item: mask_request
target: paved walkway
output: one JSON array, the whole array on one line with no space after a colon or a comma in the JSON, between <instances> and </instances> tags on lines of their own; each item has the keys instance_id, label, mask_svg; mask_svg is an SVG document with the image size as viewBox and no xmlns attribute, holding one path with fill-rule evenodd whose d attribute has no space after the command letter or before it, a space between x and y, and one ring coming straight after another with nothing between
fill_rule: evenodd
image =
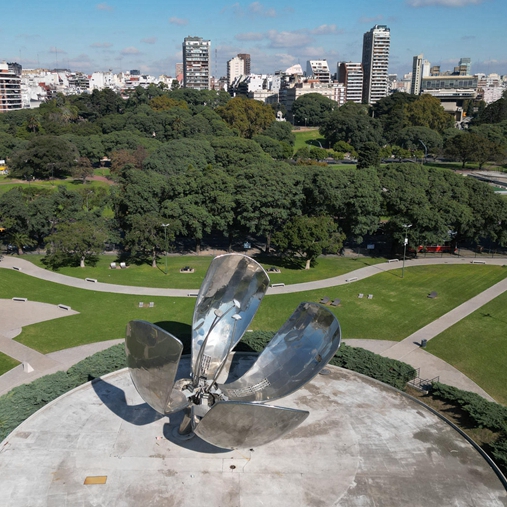
<instances>
[{"instance_id":1,"label":"paved walkway","mask_svg":"<svg viewBox=\"0 0 507 507\"><path fill-rule=\"evenodd\" d=\"M364 348L387 357L402 360L420 370L420 377L429 379L439 376L441 382L480 394L490 400L494 400L484 390L458 370L442 360L421 349L420 344L422 339L430 340L459 321L507 290L507 278L493 286L414 333L400 342L352 339L346 340L347 344ZM67 369L80 360L95 352L120 341L116 340L69 349L45 356L31 349L16 347L11 340L12 329L6 329L3 318L0 318L0 351L15 358L27 357L39 367L38 371L27 374L23 372L21 365L0 377L0 395L17 385L54 371ZM92 291L131 294L149 296L188 297L197 293L199 289L163 289L127 286L88 281L52 272L38 267L28 261L15 257L6 256L0 262L0 268L9 269L17 269L24 273L45 280ZM266 294L285 294L333 287L361 280L379 273L401 268L401 262L388 262L362 268L343 275L323 280L272 288L271 286ZM477 262L477 259L463 258L446 258L428 259L406 260L405 267L442 264L464 264ZM479 262L494 265L506 265L507 259L490 258ZM21 325L16 328L15 336L21 331Z\"/></svg>"},{"instance_id":2,"label":"paved walkway","mask_svg":"<svg viewBox=\"0 0 507 507\"><path fill-rule=\"evenodd\" d=\"M198 292L199 288L187 289L170 289L142 287L112 284L100 282L92 282L64 275L40 268L30 262L18 257L6 256L0 261L0 268L11 269L17 268L25 274L41 279L69 286L93 291L148 296L187 297ZM386 262L371 266L367 266L348 273L327 279L278 287L270 287L266 293L269 295L293 293L333 287L364 279L379 273L399 269L403 266L401 262ZM406 260L405 268L416 266L448 264L469 264L477 259L459 257L453 258L420 259ZM493 265L507 265L507 259L499 258L489 258L483 263Z\"/></svg>"}]
</instances>

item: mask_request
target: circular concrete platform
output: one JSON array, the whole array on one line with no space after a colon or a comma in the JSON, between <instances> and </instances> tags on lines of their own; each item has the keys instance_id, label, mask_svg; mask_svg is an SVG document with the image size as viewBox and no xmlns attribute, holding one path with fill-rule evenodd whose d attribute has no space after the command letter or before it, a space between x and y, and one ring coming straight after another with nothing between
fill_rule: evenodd
<instances>
[{"instance_id":1,"label":"circular concrete platform","mask_svg":"<svg viewBox=\"0 0 507 507\"><path fill-rule=\"evenodd\" d=\"M181 420L180 413L169 419L159 416L140 399L126 370L109 375L102 380L82 386L51 403L22 424L0 445L0 506L56 506L173 506L177 507L324 506L384 507L507 506L507 493L499 479L481 455L450 426L412 400L385 386L347 370L329 367L330 375L319 376L295 394L278 401L276 405L309 410L311 415L301 426L282 439L259 448L234 451L215 448L196 437L184 443L173 438L173 430ZM188 368L188 358L182 366Z\"/></svg>"}]
</instances>

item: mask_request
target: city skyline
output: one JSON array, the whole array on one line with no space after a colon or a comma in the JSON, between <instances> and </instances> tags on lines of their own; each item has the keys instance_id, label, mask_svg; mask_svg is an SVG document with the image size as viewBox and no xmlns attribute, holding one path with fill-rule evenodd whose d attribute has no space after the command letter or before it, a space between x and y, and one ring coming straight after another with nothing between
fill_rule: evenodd
<instances>
[{"instance_id":1,"label":"city skyline","mask_svg":"<svg viewBox=\"0 0 507 507\"><path fill-rule=\"evenodd\" d=\"M216 77L225 76L227 72L226 62L239 53L250 53L253 73L270 73L300 63L304 68L307 60L324 58L328 60L331 72L336 72L336 62L343 61L361 62L363 34L376 24L385 24L391 29L391 48L389 72L401 75L411 71L413 56L422 53L434 65L441 65L442 70L452 70L461 57L471 57L473 72L496 72L507 75L507 57L503 53L507 39L502 24L507 14L507 3L497 0L357 0L354 5L339 4L330 0L321 0L311 5L299 1L243 2L217 1L212 4L199 0L193 1L191 12L184 3L152 1L148 8L138 0L95 2L85 2L70 6L61 0L49 0L43 4L28 0L20 5L13 2L3 8L4 19L18 22L5 23L0 30L0 60L19 61L24 68L63 67L85 72L112 70L118 72L138 68L142 73L175 75L175 63L182 61L181 43L186 36L197 36L211 41L211 74Z\"/></svg>"}]
</instances>

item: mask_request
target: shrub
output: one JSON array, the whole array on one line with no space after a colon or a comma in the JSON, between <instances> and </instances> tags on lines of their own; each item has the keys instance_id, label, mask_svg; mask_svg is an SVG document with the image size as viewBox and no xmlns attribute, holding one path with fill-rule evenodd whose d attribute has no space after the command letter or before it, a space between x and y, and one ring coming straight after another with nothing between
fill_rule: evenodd
<instances>
[{"instance_id":1,"label":"shrub","mask_svg":"<svg viewBox=\"0 0 507 507\"><path fill-rule=\"evenodd\" d=\"M489 429L493 431L503 431L507 430L507 408L497 403L488 401L479 395L475 393L464 391L454 387L439 383L433 383L432 395L440 399L460 407L471 419L477 427Z\"/></svg>"}]
</instances>

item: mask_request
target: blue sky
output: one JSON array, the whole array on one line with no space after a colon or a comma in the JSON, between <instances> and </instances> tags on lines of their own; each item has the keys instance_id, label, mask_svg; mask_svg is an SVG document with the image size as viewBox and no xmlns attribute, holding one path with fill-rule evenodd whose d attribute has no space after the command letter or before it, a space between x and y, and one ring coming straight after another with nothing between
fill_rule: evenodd
<instances>
[{"instance_id":1,"label":"blue sky","mask_svg":"<svg viewBox=\"0 0 507 507\"><path fill-rule=\"evenodd\" d=\"M441 65L443 70L452 69L461 57L472 57L472 72L496 72L507 75L506 0L291 0L266 0L261 2L192 0L186 2L169 0L109 0L102 2L82 0L10 1L2 4L2 23L0 27L0 60L20 61L24 68L60 66L86 72L111 69L115 71L137 69L156 75L163 74L174 75L176 62L181 61L181 42L186 35L199 36L212 41L212 73L219 76L226 75L226 61L238 53L251 53L253 73L266 73L284 69L297 62L305 66L308 59L326 58L334 72L338 61L361 61L362 35L375 24L386 24L391 30L390 72L402 74L411 70L412 56L421 53L434 65Z\"/></svg>"}]
</instances>

